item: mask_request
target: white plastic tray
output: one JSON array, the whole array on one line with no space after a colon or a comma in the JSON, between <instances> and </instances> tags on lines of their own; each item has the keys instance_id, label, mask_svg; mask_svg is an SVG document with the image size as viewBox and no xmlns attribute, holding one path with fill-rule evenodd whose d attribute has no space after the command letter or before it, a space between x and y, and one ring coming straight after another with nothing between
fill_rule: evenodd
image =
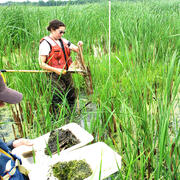
<instances>
[{"instance_id":1,"label":"white plastic tray","mask_svg":"<svg viewBox=\"0 0 180 180\"><path fill-rule=\"evenodd\" d=\"M28 158L25 158L21 155L25 152L31 151L33 148L35 151L35 163L47 161L50 161L52 158L44 153L44 151L46 147L50 133L48 133L44 135L37 138L33 140L33 147L23 146L18 147L14 149L13 148L13 153L18 155L21 157L23 164L26 168L30 170L33 168L34 164L34 160L32 157ZM75 135L78 140L79 138L80 143L75 145L71 147L61 151L60 154L66 153L81 147L89 143L94 139L92 135L75 123L70 123L66 125L61 127L61 128L65 130L68 129Z\"/></svg>"},{"instance_id":2,"label":"white plastic tray","mask_svg":"<svg viewBox=\"0 0 180 180\"><path fill-rule=\"evenodd\" d=\"M58 162L68 161L73 160L80 160L84 159L90 166L93 172L93 174L89 177L85 179L88 180L99 180L100 169L100 165L101 167L101 177L100 179L103 179L120 170L121 166L121 157L108 146L105 143L101 142L97 142L99 143L92 144L75 150L68 153L68 152L58 155L57 154L52 157L52 159L48 160L44 160L44 162L38 163L34 166L29 176L30 176L30 180L35 180L39 179L44 180L58 180L52 175L50 175L51 173L50 167L54 164Z\"/></svg>"},{"instance_id":3,"label":"white plastic tray","mask_svg":"<svg viewBox=\"0 0 180 180\"><path fill-rule=\"evenodd\" d=\"M62 129L61 128L65 130L68 129L75 135L78 140L79 138L80 143L73 146L69 148L64 150L65 151L71 151L78 148L83 146L87 144L92 141L93 141L94 137L85 130L78 125L79 124L74 123L70 123L58 129ZM34 142L34 149L37 150L42 150L43 148L43 152L46 147L47 142L48 144L48 140L50 133L48 133L44 135L35 139Z\"/></svg>"}]
</instances>

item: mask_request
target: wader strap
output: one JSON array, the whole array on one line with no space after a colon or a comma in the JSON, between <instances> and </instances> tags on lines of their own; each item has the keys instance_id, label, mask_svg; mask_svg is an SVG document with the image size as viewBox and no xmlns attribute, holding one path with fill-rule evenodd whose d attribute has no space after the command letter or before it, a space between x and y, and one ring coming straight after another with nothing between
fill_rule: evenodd
<instances>
[{"instance_id":1,"label":"wader strap","mask_svg":"<svg viewBox=\"0 0 180 180\"><path fill-rule=\"evenodd\" d=\"M0 147L0 152L7 156L13 160L15 159L9 154L2 149Z\"/></svg>"},{"instance_id":2,"label":"wader strap","mask_svg":"<svg viewBox=\"0 0 180 180\"><path fill-rule=\"evenodd\" d=\"M49 44L50 48L50 52L49 53L52 51L52 47L50 43L48 43L50 42L45 39L44 40Z\"/></svg>"},{"instance_id":3,"label":"wader strap","mask_svg":"<svg viewBox=\"0 0 180 180\"><path fill-rule=\"evenodd\" d=\"M61 46L61 47L63 51L64 56L66 64L66 70L68 70L68 67L67 60L64 47L63 43L61 39L59 39Z\"/></svg>"}]
</instances>

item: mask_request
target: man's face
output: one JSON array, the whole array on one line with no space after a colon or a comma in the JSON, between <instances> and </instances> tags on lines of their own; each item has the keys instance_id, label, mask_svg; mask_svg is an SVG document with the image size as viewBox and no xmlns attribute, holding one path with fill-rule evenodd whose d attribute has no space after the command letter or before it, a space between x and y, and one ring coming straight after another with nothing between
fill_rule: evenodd
<instances>
[{"instance_id":1,"label":"man's face","mask_svg":"<svg viewBox=\"0 0 180 180\"><path fill-rule=\"evenodd\" d=\"M54 30L51 31L51 32L53 36L56 40L60 39L65 33L65 29L67 29L63 26L60 26L58 29Z\"/></svg>"},{"instance_id":2,"label":"man's face","mask_svg":"<svg viewBox=\"0 0 180 180\"><path fill-rule=\"evenodd\" d=\"M3 101L0 101L0 107L3 107L5 104Z\"/></svg>"}]
</instances>

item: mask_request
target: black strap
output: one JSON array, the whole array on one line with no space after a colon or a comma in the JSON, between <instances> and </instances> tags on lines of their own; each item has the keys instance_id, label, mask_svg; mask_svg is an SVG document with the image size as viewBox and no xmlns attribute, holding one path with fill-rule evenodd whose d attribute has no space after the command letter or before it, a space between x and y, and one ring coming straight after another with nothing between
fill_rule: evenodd
<instances>
[{"instance_id":1,"label":"black strap","mask_svg":"<svg viewBox=\"0 0 180 180\"><path fill-rule=\"evenodd\" d=\"M50 53L52 51L52 47L50 43L49 42L49 40L48 42L45 38L44 40L49 44L50 47Z\"/></svg>"},{"instance_id":2,"label":"black strap","mask_svg":"<svg viewBox=\"0 0 180 180\"><path fill-rule=\"evenodd\" d=\"M68 70L67 58L66 57L64 46L62 40L63 39L59 39L61 46L61 47L63 51L66 64L66 70Z\"/></svg>"}]
</instances>

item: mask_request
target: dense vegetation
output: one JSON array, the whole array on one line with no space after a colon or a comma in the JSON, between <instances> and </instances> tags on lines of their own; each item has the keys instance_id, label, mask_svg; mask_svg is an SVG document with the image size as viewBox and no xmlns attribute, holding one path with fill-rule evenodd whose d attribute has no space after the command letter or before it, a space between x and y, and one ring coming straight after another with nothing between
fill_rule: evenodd
<instances>
[{"instance_id":1,"label":"dense vegetation","mask_svg":"<svg viewBox=\"0 0 180 180\"><path fill-rule=\"evenodd\" d=\"M27 6L26 5L30 6L28 5L33 6L57 6L68 5L66 4L70 5L91 3L97 2L101 2L104 0L47 0L49 1L40 0L37 2L33 2L24 0L24 2L17 2L19 1L15 2L10 0L4 3L0 3L0 5L8 6L11 5L21 6L21 5L25 6L23 5Z\"/></svg>"},{"instance_id":2,"label":"dense vegetation","mask_svg":"<svg viewBox=\"0 0 180 180\"><path fill-rule=\"evenodd\" d=\"M178 103L180 75L179 77L180 21L180 9L178 1L174 1L112 2L111 17L111 57L109 62L108 51L108 31L109 27L108 20L108 1L100 3L91 4L48 7L18 6L4 6L0 8L0 38L1 42L0 47L0 69L39 69L38 58L38 52L39 40L48 33L46 29L49 21L56 18L61 20L66 24L67 29L65 37L76 44L80 39L85 43L83 48L86 63L90 65L93 80L94 94L89 97L92 102L96 104L97 111L92 113L90 126L86 126L86 130L93 134L96 141L103 141L109 145L119 153L123 159L121 172L113 179L178 179L179 157L178 143L180 134L178 121L174 110ZM50 102L52 98L46 87L46 79L45 74L41 73L3 73L6 77L9 87L14 88L23 93L24 97L20 107L20 114L18 115L23 123L22 127L24 136L28 136L34 138L66 123L64 117L65 112L64 108L58 121L52 123L49 111ZM84 87L83 78L79 75L73 75L80 96ZM75 121L75 112L70 116L70 121ZM82 113L85 121L88 116L85 110ZM17 122L17 113L15 117Z\"/></svg>"}]
</instances>

